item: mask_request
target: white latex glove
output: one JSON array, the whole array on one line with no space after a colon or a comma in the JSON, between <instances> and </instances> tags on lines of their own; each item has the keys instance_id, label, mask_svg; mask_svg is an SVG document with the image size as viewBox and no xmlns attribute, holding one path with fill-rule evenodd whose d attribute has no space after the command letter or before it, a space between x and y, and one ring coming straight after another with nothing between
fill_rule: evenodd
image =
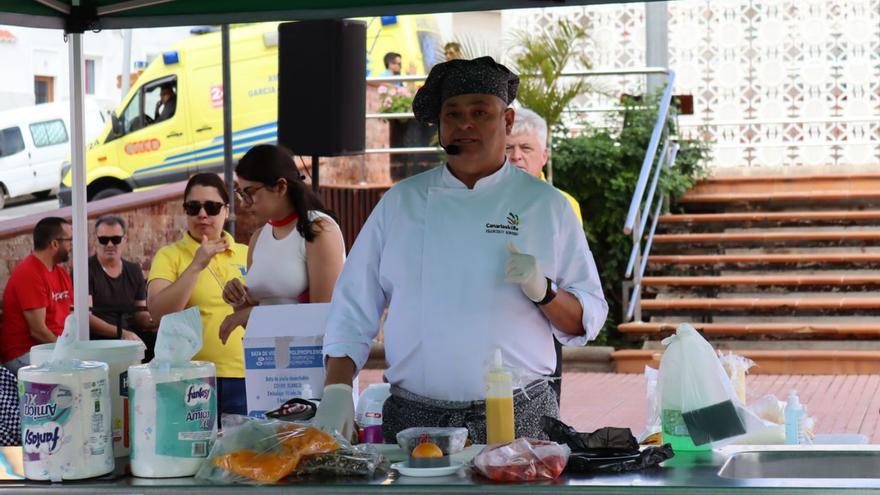
<instances>
[{"instance_id":1,"label":"white latex glove","mask_svg":"<svg viewBox=\"0 0 880 495\"><path fill-rule=\"evenodd\" d=\"M346 439L351 439L354 432L354 408L352 396L352 387L344 384L333 384L325 387L323 395L313 420L314 425L329 434L337 433Z\"/></svg>"},{"instance_id":2,"label":"white latex glove","mask_svg":"<svg viewBox=\"0 0 880 495\"><path fill-rule=\"evenodd\" d=\"M534 302L538 302L544 299L547 291L547 281L545 277L539 269L537 261L535 257L527 254L520 253L512 241L508 241L508 247L509 255L505 269L506 276L505 281L509 283L517 283L528 298Z\"/></svg>"}]
</instances>

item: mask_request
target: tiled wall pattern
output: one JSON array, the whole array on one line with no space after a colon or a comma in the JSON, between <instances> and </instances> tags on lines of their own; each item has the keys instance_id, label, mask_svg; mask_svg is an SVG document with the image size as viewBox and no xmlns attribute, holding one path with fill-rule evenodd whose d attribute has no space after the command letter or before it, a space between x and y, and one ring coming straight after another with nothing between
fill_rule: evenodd
<instances>
[{"instance_id":1,"label":"tiled wall pattern","mask_svg":"<svg viewBox=\"0 0 880 495\"><path fill-rule=\"evenodd\" d=\"M713 164L717 167L871 166L880 164L880 0L685 0L669 2L669 64L677 73L676 94L693 94L695 102L695 115L681 118L682 127L689 135L701 135L714 143ZM588 25L593 37L585 48L595 69L644 66L644 8L642 3L506 12L510 28L541 28L560 15ZM606 77L600 83L612 97L594 96L580 103L595 105L612 103L621 92L637 92L643 89L643 78Z\"/></svg>"}]
</instances>

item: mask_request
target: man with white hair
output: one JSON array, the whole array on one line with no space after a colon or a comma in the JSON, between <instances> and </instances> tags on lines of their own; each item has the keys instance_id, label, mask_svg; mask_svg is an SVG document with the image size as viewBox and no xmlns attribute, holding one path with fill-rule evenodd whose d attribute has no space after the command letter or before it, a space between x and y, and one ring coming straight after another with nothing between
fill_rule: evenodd
<instances>
[{"instance_id":1,"label":"man with white hair","mask_svg":"<svg viewBox=\"0 0 880 495\"><path fill-rule=\"evenodd\" d=\"M543 168L549 158L549 154L546 147L548 128L545 120L535 112L525 107L517 108L514 124L511 132L506 141L506 153L509 160L519 168L538 178L544 179ZM575 198L563 190L556 189L566 198L572 207L580 223L584 224L579 204Z\"/></svg>"},{"instance_id":2,"label":"man with white hair","mask_svg":"<svg viewBox=\"0 0 880 495\"><path fill-rule=\"evenodd\" d=\"M544 180L543 168L549 158L549 154L546 147L548 128L545 120L535 112L522 106L516 110L515 120L511 131L506 140L506 153L508 160L519 168L534 176ZM556 380L550 383L556 393L557 399L561 404L562 352L562 346L558 340L554 340L557 361L555 371L551 376ZM584 225L579 204L575 198L563 190L556 188L570 204L575 213L580 224Z\"/></svg>"}]
</instances>

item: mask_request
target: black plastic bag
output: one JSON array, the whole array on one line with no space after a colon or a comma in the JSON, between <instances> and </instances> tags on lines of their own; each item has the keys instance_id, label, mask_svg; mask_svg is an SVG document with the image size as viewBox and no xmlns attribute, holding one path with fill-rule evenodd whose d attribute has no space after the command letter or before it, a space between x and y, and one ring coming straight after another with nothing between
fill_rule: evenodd
<instances>
[{"instance_id":1,"label":"black plastic bag","mask_svg":"<svg viewBox=\"0 0 880 495\"><path fill-rule=\"evenodd\" d=\"M590 433L582 433L552 417L543 416L543 429L552 441L568 445L572 450L565 471L570 473L585 474L640 471L657 465L675 455L669 444L658 447L648 447L642 450L628 428L605 427Z\"/></svg>"},{"instance_id":2,"label":"black plastic bag","mask_svg":"<svg viewBox=\"0 0 880 495\"><path fill-rule=\"evenodd\" d=\"M607 473L617 473L639 471L654 467L673 457L674 453L669 443L658 447L648 447L643 450L635 452L628 452L617 449L592 449L587 451L573 452L570 456L566 468L566 472L580 474Z\"/></svg>"},{"instance_id":3,"label":"black plastic bag","mask_svg":"<svg viewBox=\"0 0 880 495\"><path fill-rule=\"evenodd\" d=\"M545 416L542 419L544 432L548 435L550 440L568 445L573 451L580 451L590 449L620 449L637 452L639 448L638 442L628 428L605 427L590 433L581 433L553 417Z\"/></svg>"}]
</instances>

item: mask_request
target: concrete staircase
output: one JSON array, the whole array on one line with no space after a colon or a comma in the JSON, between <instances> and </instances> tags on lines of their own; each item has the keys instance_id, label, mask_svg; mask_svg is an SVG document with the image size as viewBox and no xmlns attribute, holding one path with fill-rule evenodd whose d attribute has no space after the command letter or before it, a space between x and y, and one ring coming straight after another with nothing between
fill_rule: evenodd
<instances>
[{"instance_id":1,"label":"concrete staircase","mask_svg":"<svg viewBox=\"0 0 880 495\"><path fill-rule=\"evenodd\" d=\"M880 172L848 175L740 177L706 179L679 200L688 213L661 216L643 287L642 309L644 322L624 323L618 329L631 339L645 341L642 349L616 351L613 355L616 371L641 373L646 363L658 364L662 348L658 340L673 333L678 322L689 321L719 349L731 349L754 360L758 365L752 372L798 374L844 373L849 374L880 373Z\"/></svg>"}]
</instances>

